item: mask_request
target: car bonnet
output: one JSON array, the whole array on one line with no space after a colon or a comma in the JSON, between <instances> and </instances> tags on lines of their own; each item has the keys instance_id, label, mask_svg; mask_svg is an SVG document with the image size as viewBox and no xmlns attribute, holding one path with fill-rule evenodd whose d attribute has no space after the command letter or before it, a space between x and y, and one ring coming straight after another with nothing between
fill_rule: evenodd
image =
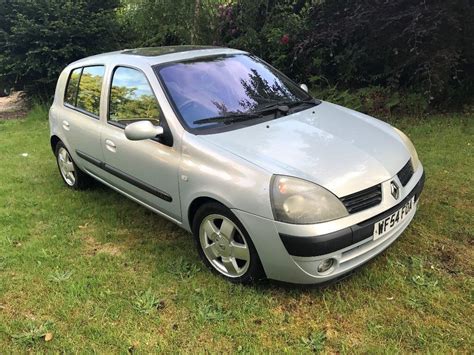
<instances>
[{"instance_id":1,"label":"car bonnet","mask_svg":"<svg viewBox=\"0 0 474 355\"><path fill-rule=\"evenodd\" d=\"M340 197L375 185L391 178L403 167L411 156L398 135L390 125L371 117L324 101L318 106L277 119L238 129L215 134L201 135L201 138L226 150L272 173L297 177L317 183Z\"/></svg>"}]
</instances>

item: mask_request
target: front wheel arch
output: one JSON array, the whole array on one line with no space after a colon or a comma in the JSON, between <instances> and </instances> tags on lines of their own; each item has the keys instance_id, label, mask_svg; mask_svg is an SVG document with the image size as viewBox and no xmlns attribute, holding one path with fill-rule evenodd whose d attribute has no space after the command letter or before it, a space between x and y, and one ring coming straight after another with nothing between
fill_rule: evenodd
<instances>
[{"instance_id":1,"label":"front wheel arch","mask_svg":"<svg viewBox=\"0 0 474 355\"><path fill-rule=\"evenodd\" d=\"M189 226L192 233L194 233L193 226L194 218L196 214L200 207L206 204L215 203L222 205L228 208L225 204L218 200L214 198L207 196L199 196L201 197L196 197L191 203L188 208L188 212L187 214Z\"/></svg>"},{"instance_id":2,"label":"front wheel arch","mask_svg":"<svg viewBox=\"0 0 474 355\"><path fill-rule=\"evenodd\" d=\"M211 199L213 202L204 203L198 208L193 219L191 227L198 251L199 254L204 263L214 272L232 282L246 284L252 283L262 279L266 278L265 272L262 265L259 255L252 240L252 238L238 217L227 207L223 204L217 201ZM251 260L249 268L243 275L236 277L230 277L223 274L216 269L207 258L200 243L200 228L202 220L207 216L210 216L219 215L231 220L242 234L248 245ZM226 257L230 255L223 255Z\"/></svg>"},{"instance_id":3,"label":"front wheel arch","mask_svg":"<svg viewBox=\"0 0 474 355\"><path fill-rule=\"evenodd\" d=\"M53 153L56 153L56 148L58 143L62 141L61 140L58 136L55 135L52 135L50 139L50 142Z\"/></svg>"}]
</instances>

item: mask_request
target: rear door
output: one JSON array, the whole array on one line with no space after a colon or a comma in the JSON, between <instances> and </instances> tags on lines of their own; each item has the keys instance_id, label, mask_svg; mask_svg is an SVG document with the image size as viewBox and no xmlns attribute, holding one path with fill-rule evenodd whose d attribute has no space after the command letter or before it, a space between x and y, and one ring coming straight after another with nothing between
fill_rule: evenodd
<instances>
[{"instance_id":1,"label":"rear door","mask_svg":"<svg viewBox=\"0 0 474 355\"><path fill-rule=\"evenodd\" d=\"M104 65L94 65L90 66L80 67L72 70L69 77L64 98L64 104L61 111L60 125L66 145L75 162L79 164L82 169L90 171L97 175L101 174L100 168L89 161L92 159L99 161L103 160L103 154L100 142L100 130L102 125L100 121L100 106L101 94L105 69Z\"/></svg>"},{"instance_id":2,"label":"rear door","mask_svg":"<svg viewBox=\"0 0 474 355\"><path fill-rule=\"evenodd\" d=\"M144 72L138 69L124 66L118 66L113 69L108 90L108 107L107 122L103 127L101 141L108 178L113 184L134 197L178 221L181 221L181 211L179 199L178 178L178 170L180 162L180 153L173 144L173 138L152 88ZM156 138L138 141L127 140L124 130L127 125L140 120L149 120L155 125L161 125L164 129L164 135Z\"/></svg>"}]
</instances>

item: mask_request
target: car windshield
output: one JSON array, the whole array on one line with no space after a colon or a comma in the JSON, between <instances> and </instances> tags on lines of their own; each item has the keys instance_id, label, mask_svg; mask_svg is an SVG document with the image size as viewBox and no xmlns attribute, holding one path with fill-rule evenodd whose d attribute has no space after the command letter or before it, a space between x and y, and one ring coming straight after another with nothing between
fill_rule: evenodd
<instances>
[{"instance_id":1,"label":"car windshield","mask_svg":"<svg viewBox=\"0 0 474 355\"><path fill-rule=\"evenodd\" d=\"M192 128L207 128L245 120L249 121L262 116L255 113L280 103L288 105L311 99L311 97L285 76L257 58L246 54L235 54L200 58L189 61L175 62L158 67L157 71L176 109L187 127ZM234 120L219 120L231 117Z\"/></svg>"}]
</instances>

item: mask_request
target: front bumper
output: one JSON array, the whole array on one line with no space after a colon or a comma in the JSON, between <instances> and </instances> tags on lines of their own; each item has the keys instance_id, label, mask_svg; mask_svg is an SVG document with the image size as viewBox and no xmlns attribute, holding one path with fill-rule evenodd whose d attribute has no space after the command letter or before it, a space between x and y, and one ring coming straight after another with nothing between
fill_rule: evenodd
<instances>
[{"instance_id":1,"label":"front bumper","mask_svg":"<svg viewBox=\"0 0 474 355\"><path fill-rule=\"evenodd\" d=\"M285 247L290 255L295 256L305 257L326 255L353 245L372 237L375 223L389 216L398 210L415 195L415 202L417 202L424 186L424 173L415 187L401 202L389 209L367 220L349 227L330 233L322 235L302 237L296 237L280 233L280 236Z\"/></svg>"},{"instance_id":2,"label":"front bumper","mask_svg":"<svg viewBox=\"0 0 474 355\"><path fill-rule=\"evenodd\" d=\"M368 212L356 214L344 221L315 225L292 226L236 210L234 211L250 234L259 255L268 278L286 282L305 284L321 283L339 277L374 257L384 250L398 238L410 223L416 212L420 195L423 189L425 176L421 166L406 187L400 202L387 206L390 202L384 203L378 208L372 208L372 215L366 218ZM401 208L414 195L416 206L399 225L381 238L374 240L373 236L374 224ZM324 273L318 273L317 268L322 261L330 258L334 259L335 263L329 271ZM357 214L362 219L351 224Z\"/></svg>"}]
</instances>

